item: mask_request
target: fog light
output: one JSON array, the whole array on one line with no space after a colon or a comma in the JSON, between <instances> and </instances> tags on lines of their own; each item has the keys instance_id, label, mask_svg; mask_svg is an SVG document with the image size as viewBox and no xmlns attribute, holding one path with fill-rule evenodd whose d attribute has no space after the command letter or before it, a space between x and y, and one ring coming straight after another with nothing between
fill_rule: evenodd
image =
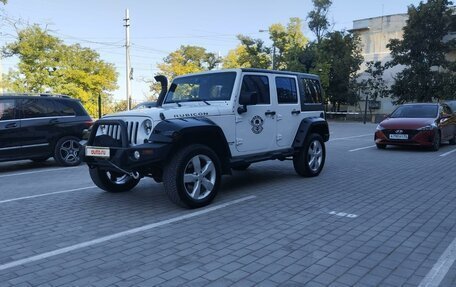
<instances>
[{"instance_id":1,"label":"fog light","mask_svg":"<svg viewBox=\"0 0 456 287\"><path fill-rule=\"evenodd\" d=\"M140 152L138 151L134 151L134 155L133 153L135 159L138 160L140 157Z\"/></svg>"}]
</instances>

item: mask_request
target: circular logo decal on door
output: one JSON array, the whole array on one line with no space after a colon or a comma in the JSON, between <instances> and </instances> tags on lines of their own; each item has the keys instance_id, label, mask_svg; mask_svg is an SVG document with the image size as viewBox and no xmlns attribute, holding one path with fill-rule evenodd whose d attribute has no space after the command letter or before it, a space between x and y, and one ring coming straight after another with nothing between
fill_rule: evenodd
<instances>
[{"instance_id":1,"label":"circular logo decal on door","mask_svg":"<svg viewBox=\"0 0 456 287\"><path fill-rule=\"evenodd\" d=\"M257 115L253 117L250 122L252 126L252 132L256 134L257 134L261 133L263 129L263 125L264 121L260 116Z\"/></svg>"}]
</instances>

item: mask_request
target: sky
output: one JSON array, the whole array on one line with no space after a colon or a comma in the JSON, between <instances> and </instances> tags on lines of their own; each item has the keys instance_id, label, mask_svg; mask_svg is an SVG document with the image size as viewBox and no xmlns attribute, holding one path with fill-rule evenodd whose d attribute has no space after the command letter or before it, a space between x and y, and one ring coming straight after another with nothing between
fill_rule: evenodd
<instances>
[{"instance_id":1,"label":"sky","mask_svg":"<svg viewBox=\"0 0 456 287\"><path fill-rule=\"evenodd\" d=\"M220 53L222 57L239 44L236 35L241 34L264 40L266 44L271 45L268 34L259 32L275 23L286 25L291 17L298 17L304 20L303 32L310 39L314 38L305 21L308 12L313 8L311 0L231 0L220 1L198 0L189 1L181 0L152 1L140 0L71 0L9 0L5 7L0 3L0 14L10 19L20 19L24 23L41 25L68 44L78 43L85 47L92 48L100 54L100 58L115 65L118 73L118 89L112 93L115 99L126 99L125 29L124 24L125 9L129 9L130 19L131 65L133 69L132 98L135 102L143 101L149 93L147 81L151 80L157 71L156 66L171 52L183 45L197 45L206 48L208 52ZM328 16L333 30L350 29L354 20L393 14L406 13L409 5L418 5L419 1L411 0L334 0ZM3 21L0 25L0 45L14 41L14 30ZM16 67L17 61L13 58L2 59L3 72Z\"/></svg>"}]
</instances>

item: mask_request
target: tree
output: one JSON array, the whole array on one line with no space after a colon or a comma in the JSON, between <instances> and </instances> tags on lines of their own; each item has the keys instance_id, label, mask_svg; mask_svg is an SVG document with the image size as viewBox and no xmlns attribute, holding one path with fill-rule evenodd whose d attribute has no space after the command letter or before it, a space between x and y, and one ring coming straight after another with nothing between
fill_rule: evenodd
<instances>
[{"instance_id":1,"label":"tree","mask_svg":"<svg viewBox=\"0 0 456 287\"><path fill-rule=\"evenodd\" d=\"M170 81L177 76L192 73L215 69L220 62L221 64L222 59L213 53L207 52L205 48L197 46L186 45L182 45L179 49L171 53L163 59L163 63L157 65L159 71L156 75L165 75L168 79ZM150 90L154 93L154 97L158 95L161 89L161 84L154 82L150 85Z\"/></svg>"},{"instance_id":2,"label":"tree","mask_svg":"<svg viewBox=\"0 0 456 287\"><path fill-rule=\"evenodd\" d=\"M378 61L374 62L370 61L366 63L367 67L364 73L365 78L360 81L360 87L364 94L368 96L370 99L375 100L389 96L390 92L388 87L383 77L384 72L386 68L382 63Z\"/></svg>"},{"instance_id":3,"label":"tree","mask_svg":"<svg viewBox=\"0 0 456 287\"><path fill-rule=\"evenodd\" d=\"M299 71L303 71L303 66L300 60L300 56L305 48L308 40L304 35L302 29L302 22L300 18L291 18L286 28L281 24L272 24L269 29L270 37L276 50L274 53L275 68L279 70Z\"/></svg>"},{"instance_id":4,"label":"tree","mask_svg":"<svg viewBox=\"0 0 456 287\"><path fill-rule=\"evenodd\" d=\"M240 45L234 49L230 50L227 55L223 60L223 68L229 69L232 68L251 68L251 63L249 62L240 62L242 61L248 57L247 54L245 46L241 45Z\"/></svg>"},{"instance_id":5,"label":"tree","mask_svg":"<svg viewBox=\"0 0 456 287\"><path fill-rule=\"evenodd\" d=\"M227 56L223 61L223 68L258 68L267 69L271 67L271 55L270 57L271 50L269 47L265 46L263 41L260 39L254 39L250 37L242 35L238 35L237 37L241 43L237 48L229 51Z\"/></svg>"},{"instance_id":6,"label":"tree","mask_svg":"<svg viewBox=\"0 0 456 287\"><path fill-rule=\"evenodd\" d=\"M387 46L391 51L392 60L387 63L388 67L399 65L405 65L404 69L396 75L395 82L392 86L392 96L396 105L407 102L426 102L455 97L455 78L456 64L445 57L448 53L456 48L456 40L447 40L445 37L456 28L456 19L452 16L451 1L445 0L429 0L425 3L421 2L417 7L410 5L407 10L409 18L406 25L403 29L403 40L395 39L391 40Z\"/></svg>"},{"instance_id":7,"label":"tree","mask_svg":"<svg viewBox=\"0 0 456 287\"><path fill-rule=\"evenodd\" d=\"M322 78L322 85L327 94L327 98L334 104L333 108L337 107L339 111L341 104L348 104L353 105L358 101L357 90L354 80L359 67L363 60L359 46L359 38L354 34L337 31L326 34L328 37L323 39L318 46L316 66L311 72L318 73Z\"/></svg>"},{"instance_id":8,"label":"tree","mask_svg":"<svg viewBox=\"0 0 456 287\"><path fill-rule=\"evenodd\" d=\"M96 115L98 96L100 93L104 100L110 97L109 92L116 89L117 74L114 65L107 63L100 59L98 53L88 48L84 48L77 44L73 45L66 45L58 38L53 36L38 26L34 25L19 31L17 40L3 47L2 53L4 57L16 56L20 59L17 70L12 70L7 73L4 85L10 90L17 92L30 92L37 93L48 92L65 94L81 100L91 115Z\"/></svg>"},{"instance_id":9,"label":"tree","mask_svg":"<svg viewBox=\"0 0 456 287\"><path fill-rule=\"evenodd\" d=\"M4 4L5 6L7 4L7 0L0 0L0 2Z\"/></svg>"},{"instance_id":10,"label":"tree","mask_svg":"<svg viewBox=\"0 0 456 287\"><path fill-rule=\"evenodd\" d=\"M314 9L308 13L307 18L309 20L308 24L309 28L315 35L317 39L317 43L320 43L323 37L328 30L329 25L329 21L327 20L327 16L329 9L332 4L332 0L312 0Z\"/></svg>"}]
</instances>

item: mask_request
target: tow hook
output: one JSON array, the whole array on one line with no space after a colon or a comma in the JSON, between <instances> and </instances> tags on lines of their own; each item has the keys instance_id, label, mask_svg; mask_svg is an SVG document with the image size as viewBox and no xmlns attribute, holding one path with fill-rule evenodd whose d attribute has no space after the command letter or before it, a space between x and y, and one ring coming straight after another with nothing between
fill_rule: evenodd
<instances>
[{"instance_id":1,"label":"tow hook","mask_svg":"<svg viewBox=\"0 0 456 287\"><path fill-rule=\"evenodd\" d=\"M140 178L140 174L136 171L134 171L130 172L123 169L113 163L109 161L108 162L109 164L114 167L118 170L125 174L130 176L134 178L134 179L138 179Z\"/></svg>"},{"instance_id":2,"label":"tow hook","mask_svg":"<svg viewBox=\"0 0 456 287\"><path fill-rule=\"evenodd\" d=\"M135 179L139 179L140 177L139 173L135 171L136 172L132 172L128 174L133 177Z\"/></svg>"}]
</instances>

